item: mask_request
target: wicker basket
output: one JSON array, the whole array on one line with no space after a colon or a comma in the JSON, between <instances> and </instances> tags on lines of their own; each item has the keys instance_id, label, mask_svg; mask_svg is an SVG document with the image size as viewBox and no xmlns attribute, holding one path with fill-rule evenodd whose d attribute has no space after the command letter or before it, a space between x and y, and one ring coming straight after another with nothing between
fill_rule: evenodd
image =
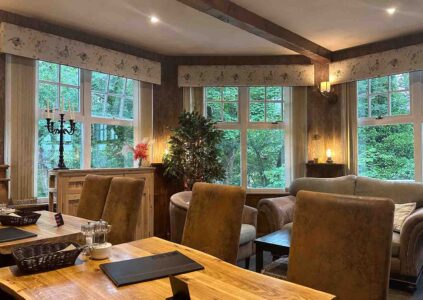
<instances>
[{"instance_id":1,"label":"wicker basket","mask_svg":"<svg viewBox=\"0 0 423 300\"><path fill-rule=\"evenodd\" d=\"M12 255L20 271L26 273L30 273L48 271L74 265L76 260L83 248L79 244L72 242L61 242L57 243L52 243L28 246L14 249ZM73 250L60 251L72 244L77 248Z\"/></svg>"},{"instance_id":2,"label":"wicker basket","mask_svg":"<svg viewBox=\"0 0 423 300\"><path fill-rule=\"evenodd\" d=\"M20 216L22 217L18 217L7 215L0 215L0 223L5 226L22 226L35 224L38 220L41 215L37 213L31 212L15 212L15 214Z\"/></svg>"}]
</instances>

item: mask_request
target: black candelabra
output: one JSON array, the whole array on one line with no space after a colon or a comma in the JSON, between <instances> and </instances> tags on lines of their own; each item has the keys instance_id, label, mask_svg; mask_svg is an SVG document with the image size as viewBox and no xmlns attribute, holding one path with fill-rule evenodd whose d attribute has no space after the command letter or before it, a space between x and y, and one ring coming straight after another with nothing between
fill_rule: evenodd
<instances>
[{"instance_id":1,"label":"black candelabra","mask_svg":"<svg viewBox=\"0 0 423 300\"><path fill-rule=\"evenodd\" d=\"M65 114L64 113L60 113L60 118L59 122L60 122L59 128L55 128L55 124L54 120L52 121L50 117L46 118L47 123L46 127L47 127L49 133L55 134L59 134L59 160L58 165L55 169L55 170L62 169L69 169L65 166L63 151L64 153L64 136L65 134L72 135L75 133L75 123L73 119L69 119L70 128L64 128L65 121L64 118Z\"/></svg>"}]
</instances>

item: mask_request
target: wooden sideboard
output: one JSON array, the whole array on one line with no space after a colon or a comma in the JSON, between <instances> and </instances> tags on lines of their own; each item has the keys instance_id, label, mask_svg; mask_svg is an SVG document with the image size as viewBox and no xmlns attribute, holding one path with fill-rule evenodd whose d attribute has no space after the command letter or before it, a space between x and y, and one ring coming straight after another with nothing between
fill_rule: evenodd
<instances>
[{"instance_id":1,"label":"wooden sideboard","mask_svg":"<svg viewBox=\"0 0 423 300\"><path fill-rule=\"evenodd\" d=\"M141 168L127 168L105 169L89 169L53 170L49 172L49 210L54 211L54 205L56 202L56 211L61 213L75 216L76 214L82 188L86 175L91 174L119 177L127 177L141 179L145 179L145 187L141 201L141 208L139 212L140 215L135 238L139 239L153 236L154 232L154 168L150 167L145 167Z\"/></svg>"},{"instance_id":2,"label":"wooden sideboard","mask_svg":"<svg viewBox=\"0 0 423 300\"><path fill-rule=\"evenodd\" d=\"M329 163L306 163L306 177L330 178L338 177L346 175L346 173L345 164Z\"/></svg>"},{"instance_id":3,"label":"wooden sideboard","mask_svg":"<svg viewBox=\"0 0 423 300\"><path fill-rule=\"evenodd\" d=\"M10 179L7 176L7 171L9 167L8 165L0 165L0 203L7 204L8 204L8 199L9 183Z\"/></svg>"}]
</instances>

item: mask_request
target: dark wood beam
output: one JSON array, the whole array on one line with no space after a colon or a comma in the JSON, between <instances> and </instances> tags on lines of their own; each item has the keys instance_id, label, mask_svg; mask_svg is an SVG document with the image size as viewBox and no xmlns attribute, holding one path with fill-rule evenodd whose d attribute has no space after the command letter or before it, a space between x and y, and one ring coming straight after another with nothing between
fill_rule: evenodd
<instances>
[{"instance_id":1,"label":"dark wood beam","mask_svg":"<svg viewBox=\"0 0 423 300\"><path fill-rule=\"evenodd\" d=\"M247 31L260 37L294 51L320 63L328 63L331 59L331 51L297 34L274 23L236 4L228 0L178 0L178 1L227 23Z\"/></svg>"},{"instance_id":2,"label":"dark wood beam","mask_svg":"<svg viewBox=\"0 0 423 300\"><path fill-rule=\"evenodd\" d=\"M423 31L422 31L411 34L402 36L384 40L366 44L341 50L334 51L332 55L332 61L338 61L371 54L400 48L423 43Z\"/></svg>"},{"instance_id":3,"label":"dark wood beam","mask_svg":"<svg viewBox=\"0 0 423 300\"><path fill-rule=\"evenodd\" d=\"M279 56L171 56L167 57L168 60L178 65L278 65L301 64L311 64L311 60L305 56L299 55L281 55Z\"/></svg>"}]
</instances>

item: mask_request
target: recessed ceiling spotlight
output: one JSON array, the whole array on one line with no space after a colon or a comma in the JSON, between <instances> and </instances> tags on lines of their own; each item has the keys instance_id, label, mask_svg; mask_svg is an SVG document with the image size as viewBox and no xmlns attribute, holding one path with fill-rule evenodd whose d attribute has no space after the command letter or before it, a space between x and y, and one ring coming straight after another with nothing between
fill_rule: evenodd
<instances>
[{"instance_id":1,"label":"recessed ceiling spotlight","mask_svg":"<svg viewBox=\"0 0 423 300\"><path fill-rule=\"evenodd\" d=\"M394 7L390 7L392 8L387 8L386 10L389 15L393 15L396 11L396 8Z\"/></svg>"},{"instance_id":2,"label":"recessed ceiling spotlight","mask_svg":"<svg viewBox=\"0 0 423 300\"><path fill-rule=\"evenodd\" d=\"M150 22L154 24L159 22L159 19L155 16L151 16L150 18Z\"/></svg>"}]
</instances>

